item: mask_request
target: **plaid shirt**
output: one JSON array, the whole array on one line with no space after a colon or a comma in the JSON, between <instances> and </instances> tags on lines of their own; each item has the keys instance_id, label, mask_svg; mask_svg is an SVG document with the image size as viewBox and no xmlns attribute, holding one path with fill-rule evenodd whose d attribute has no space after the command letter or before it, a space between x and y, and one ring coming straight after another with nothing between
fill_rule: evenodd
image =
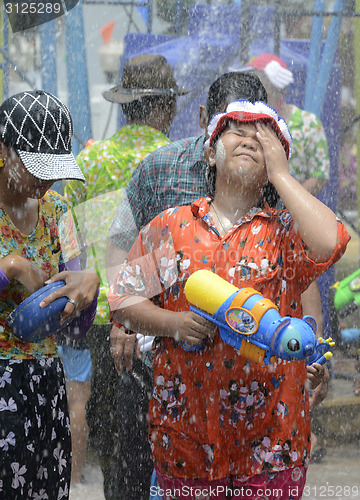
<instances>
[{"instance_id":1,"label":"plaid shirt","mask_svg":"<svg viewBox=\"0 0 360 500\"><path fill-rule=\"evenodd\" d=\"M110 237L122 248L128 251L137 237L139 230L165 209L176 206L189 204L196 199L207 194L205 175L206 162L203 150L204 136L179 140L155 151L144 159L136 168L126 188L126 195L120 205L110 230Z\"/></svg>"}]
</instances>

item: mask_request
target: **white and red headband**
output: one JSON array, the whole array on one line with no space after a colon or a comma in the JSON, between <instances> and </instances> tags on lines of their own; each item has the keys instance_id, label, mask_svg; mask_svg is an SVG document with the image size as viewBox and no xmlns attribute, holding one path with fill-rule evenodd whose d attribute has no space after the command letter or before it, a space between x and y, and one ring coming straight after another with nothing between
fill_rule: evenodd
<instances>
[{"instance_id":1,"label":"white and red headband","mask_svg":"<svg viewBox=\"0 0 360 500\"><path fill-rule=\"evenodd\" d=\"M252 123L262 121L271 126L277 135L283 146L288 160L291 155L291 151L292 139L287 125L284 119L280 117L275 109L261 101L253 103L247 100L237 100L228 105L225 113L218 113L213 116L209 124L207 129L209 137L205 143L205 149L211 147L216 139L226 127L229 121L246 122Z\"/></svg>"}]
</instances>

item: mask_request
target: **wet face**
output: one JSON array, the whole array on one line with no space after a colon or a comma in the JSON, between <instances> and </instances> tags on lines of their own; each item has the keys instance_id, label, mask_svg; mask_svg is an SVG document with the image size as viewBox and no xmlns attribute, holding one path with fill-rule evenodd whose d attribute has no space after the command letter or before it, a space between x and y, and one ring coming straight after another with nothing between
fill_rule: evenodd
<instances>
[{"instance_id":1,"label":"wet face","mask_svg":"<svg viewBox=\"0 0 360 500\"><path fill-rule=\"evenodd\" d=\"M218 178L223 177L230 181L241 180L242 184L251 185L256 183L261 189L267 181L267 175L263 150L256 136L257 129L255 123L246 123L231 121L227 126L220 136L214 148L210 148L209 153L209 159L210 165L216 165L217 174Z\"/></svg>"},{"instance_id":2,"label":"wet face","mask_svg":"<svg viewBox=\"0 0 360 500\"><path fill-rule=\"evenodd\" d=\"M6 155L4 158L5 162L4 171L3 186L16 195L24 196L29 198L38 199L42 198L55 181L46 181L38 179L28 172L19 157L13 149L7 148Z\"/></svg>"}]
</instances>

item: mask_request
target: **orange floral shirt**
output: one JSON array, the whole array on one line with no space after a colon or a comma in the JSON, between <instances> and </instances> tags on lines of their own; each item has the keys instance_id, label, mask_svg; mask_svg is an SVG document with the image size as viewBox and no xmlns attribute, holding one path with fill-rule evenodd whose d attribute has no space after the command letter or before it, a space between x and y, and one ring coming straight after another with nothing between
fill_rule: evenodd
<instances>
[{"instance_id":1,"label":"orange floral shirt","mask_svg":"<svg viewBox=\"0 0 360 500\"><path fill-rule=\"evenodd\" d=\"M248 476L266 471L273 472L308 463L310 447L310 420L306 382L306 361L280 361L269 367L249 362L235 349L222 341L218 333L213 343L207 345L200 351L185 351L178 342L169 338L158 338L153 351L154 388L149 413L151 447L156 465L162 473L174 477L219 479L229 475ZM222 238L218 234L209 211L209 199L202 198L188 206L168 209L155 218L142 230L108 295L110 308L113 312L125 297L133 294L146 296L163 308L178 311L188 310L189 306L184 293L184 286L189 276L198 269L209 269L239 288L252 286L277 305L282 316L302 317L301 295L308 285L339 259L346 247L349 236L344 226L338 222L338 240L331 259L325 263L316 263L307 258L304 244L295 230L292 218L286 210L266 209L255 209L244 217Z\"/></svg>"}]
</instances>

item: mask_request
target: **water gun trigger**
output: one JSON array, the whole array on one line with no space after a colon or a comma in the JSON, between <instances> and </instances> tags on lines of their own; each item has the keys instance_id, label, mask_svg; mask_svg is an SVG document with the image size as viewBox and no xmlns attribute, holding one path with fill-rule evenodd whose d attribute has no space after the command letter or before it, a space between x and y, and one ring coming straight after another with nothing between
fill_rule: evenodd
<instances>
[{"instance_id":1,"label":"water gun trigger","mask_svg":"<svg viewBox=\"0 0 360 500\"><path fill-rule=\"evenodd\" d=\"M210 321L213 323L214 323L218 324L212 315L211 315L200 309L196 307L191 305L190 308L190 310Z\"/></svg>"},{"instance_id":2,"label":"water gun trigger","mask_svg":"<svg viewBox=\"0 0 360 500\"><path fill-rule=\"evenodd\" d=\"M311 356L307 358L307 365L309 366L313 364L313 363L317 363L323 365L333 357L331 350L335 345L335 343L331 337L326 339L319 337L316 342L315 351Z\"/></svg>"}]
</instances>

